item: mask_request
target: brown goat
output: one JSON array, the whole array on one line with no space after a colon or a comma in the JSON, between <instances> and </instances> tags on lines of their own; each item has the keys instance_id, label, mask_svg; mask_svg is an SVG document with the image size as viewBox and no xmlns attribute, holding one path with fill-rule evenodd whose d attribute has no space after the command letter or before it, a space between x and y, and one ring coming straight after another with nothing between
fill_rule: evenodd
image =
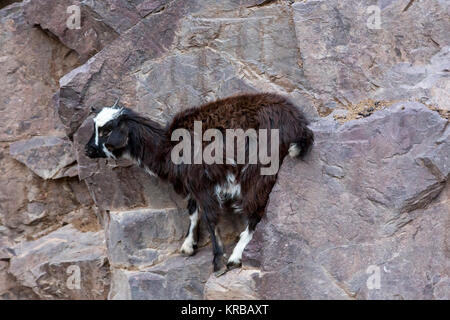
<instances>
[{"instance_id":1,"label":"brown goat","mask_svg":"<svg viewBox=\"0 0 450 320\"><path fill-rule=\"evenodd\" d=\"M107 157L113 158L126 157L131 158L147 171L171 183L179 194L189 197L188 206L190 217L190 228L181 249L182 254L192 255L198 239L197 231L200 217L204 220L211 236L214 256L214 271L224 271L222 262L223 248L217 230L217 225L222 214L234 212L246 215L248 223L226 265L229 269L240 265L243 250L251 239L256 226L264 214L269 195L276 181L277 173L266 175L261 174L261 169L267 168L267 163L260 160L253 162L249 161L252 151L250 140L252 135L246 136L244 141L245 161L236 161L238 149L233 146L231 157L228 152L223 160L211 164L195 162L195 142L187 142L189 147L194 146L194 153L182 151L184 158L190 160L178 164L173 162L173 152L178 143L172 139L177 129L183 129L194 137L196 122L200 125L202 132L213 129L225 134L231 129L253 130L262 133L261 129L266 129L273 138L277 131L278 141L271 140L271 155L276 150L276 159L279 164L288 153L291 157L304 156L313 144L313 135L302 112L287 99L277 94L263 93L235 96L209 103L196 108L191 108L176 114L173 120L165 127L129 109L116 106L103 108L94 119L96 129L86 147L86 153L90 158ZM203 139L200 143L202 148L208 147L208 143ZM222 149L215 149L214 155L222 159L218 152ZM273 141L277 144L278 149L273 149ZM226 149L227 142L219 147Z\"/></svg>"}]
</instances>

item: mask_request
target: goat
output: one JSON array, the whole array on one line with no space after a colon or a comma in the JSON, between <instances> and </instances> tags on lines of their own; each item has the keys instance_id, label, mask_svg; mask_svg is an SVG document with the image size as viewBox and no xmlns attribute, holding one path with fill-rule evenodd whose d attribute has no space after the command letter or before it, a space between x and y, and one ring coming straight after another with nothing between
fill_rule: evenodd
<instances>
[{"instance_id":1,"label":"goat","mask_svg":"<svg viewBox=\"0 0 450 320\"><path fill-rule=\"evenodd\" d=\"M171 154L175 146L172 136L176 129L184 129L192 134L194 130L194 122L200 121L202 129L217 129L224 133L228 129L271 129L279 129L279 147L277 156L280 163L287 154L293 157L303 157L313 145L314 136L303 113L286 98L276 94L264 93L237 95L179 112L168 125L164 127L154 121L116 103L113 107L105 107L93 117L95 130L85 148L86 155L92 158L130 158L148 172L168 181L173 185L176 192L188 198L188 207L190 222L188 233L180 250L182 254L193 255L198 239L198 226L200 218L205 222L212 241L214 270L217 274L241 265L242 253L252 238L256 226L264 214L269 195L276 181L277 173L270 175L263 175L258 171L266 165L260 162L254 163L238 163L232 159L226 163L201 164L175 163L171 160ZM247 224L226 264L223 260L224 251L217 227L221 215L230 212L247 215ZM245 139L245 151L249 152L249 139Z\"/></svg>"}]
</instances>

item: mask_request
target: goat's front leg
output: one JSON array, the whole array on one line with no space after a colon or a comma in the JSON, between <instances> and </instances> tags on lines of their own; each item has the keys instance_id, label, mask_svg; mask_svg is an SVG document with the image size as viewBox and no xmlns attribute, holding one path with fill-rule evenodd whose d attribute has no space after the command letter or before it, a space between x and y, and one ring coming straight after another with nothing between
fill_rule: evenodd
<instances>
[{"instance_id":1,"label":"goat's front leg","mask_svg":"<svg viewBox=\"0 0 450 320\"><path fill-rule=\"evenodd\" d=\"M227 262L227 269L230 270L234 268L237 268L241 266L242 255L244 250L253 237L253 234L256 227L262 216L259 215L253 215L249 217L249 222L245 230L240 234L240 238Z\"/></svg>"},{"instance_id":2,"label":"goat's front leg","mask_svg":"<svg viewBox=\"0 0 450 320\"><path fill-rule=\"evenodd\" d=\"M193 255L198 243L198 230L199 218L198 207L196 201L192 199L189 199L188 204L188 208L190 219L190 224L189 229L183 244L180 249L181 253L189 256Z\"/></svg>"},{"instance_id":3,"label":"goat's front leg","mask_svg":"<svg viewBox=\"0 0 450 320\"><path fill-rule=\"evenodd\" d=\"M224 261L224 253L222 243L218 231L216 224L218 223L215 220L211 219L213 217L208 216L208 212L202 212L202 215L206 223L209 232L211 237L214 258L213 259L213 269L216 275L219 276L226 272L226 267Z\"/></svg>"}]
</instances>

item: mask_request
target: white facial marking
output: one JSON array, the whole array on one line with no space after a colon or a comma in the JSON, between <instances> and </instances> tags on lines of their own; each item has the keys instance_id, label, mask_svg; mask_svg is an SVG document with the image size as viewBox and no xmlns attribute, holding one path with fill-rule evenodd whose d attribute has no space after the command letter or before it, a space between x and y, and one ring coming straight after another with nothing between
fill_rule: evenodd
<instances>
[{"instance_id":1,"label":"white facial marking","mask_svg":"<svg viewBox=\"0 0 450 320\"><path fill-rule=\"evenodd\" d=\"M241 262L243 252L245 248L251 240L254 232L250 232L248 226L247 227L244 232L241 233L240 238L231 255L228 261L228 263L240 264Z\"/></svg>"},{"instance_id":2,"label":"white facial marking","mask_svg":"<svg viewBox=\"0 0 450 320\"><path fill-rule=\"evenodd\" d=\"M112 120L113 120L118 117L123 110L124 109L119 109L107 107L105 107L99 112L93 120L94 121L95 129L95 142L98 147L99 145L99 128L103 127L105 124Z\"/></svg>"},{"instance_id":3,"label":"white facial marking","mask_svg":"<svg viewBox=\"0 0 450 320\"><path fill-rule=\"evenodd\" d=\"M99 138L98 127L95 123L94 121L95 131L95 142L96 146L98 146L99 140Z\"/></svg>"},{"instance_id":4,"label":"white facial marking","mask_svg":"<svg viewBox=\"0 0 450 320\"><path fill-rule=\"evenodd\" d=\"M297 144L295 143L291 143L289 149L288 148L289 156L293 158L298 156L300 154L301 150Z\"/></svg>"},{"instance_id":5,"label":"white facial marking","mask_svg":"<svg viewBox=\"0 0 450 320\"><path fill-rule=\"evenodd\" d=\"M194 238L194 232L198 222L198 210L197 210L192 214L190 216L190 226L188 234L180 250L183 253L187 255L191 255L195 252L193 246L196 245Z\"/></svg>"},{"instance_id":6,"label":"white facial marking","mask_svg":"<svg viewBox=\"0 0 450 320\"><path fill-rule=\"evenodd\" d=\"M118 117L123 110L124 109L119 109L115 108L105 107L98 113L94 119L94 122L98 125L96 126L101 127L103 126L110 121L113 120Z\"/></svg>"}]
</instances>

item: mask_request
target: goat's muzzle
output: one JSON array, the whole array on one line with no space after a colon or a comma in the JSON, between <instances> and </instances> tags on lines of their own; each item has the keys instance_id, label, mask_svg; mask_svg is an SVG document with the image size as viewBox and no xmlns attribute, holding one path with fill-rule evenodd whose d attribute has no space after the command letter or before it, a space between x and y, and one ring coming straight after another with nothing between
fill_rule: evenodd
<instances>
[{"instance_id":1,"label":"goat's muzzle","mask_svg":"<svg viewBox=\"0 0 450 320\"><path fill-rule=\"evenodd\" d=\"M104 153L101 149L96 146L94 146L89 144L85 146L85 154L90 158L101 158L105 157Z\"/></svg>"}]
</instances>

